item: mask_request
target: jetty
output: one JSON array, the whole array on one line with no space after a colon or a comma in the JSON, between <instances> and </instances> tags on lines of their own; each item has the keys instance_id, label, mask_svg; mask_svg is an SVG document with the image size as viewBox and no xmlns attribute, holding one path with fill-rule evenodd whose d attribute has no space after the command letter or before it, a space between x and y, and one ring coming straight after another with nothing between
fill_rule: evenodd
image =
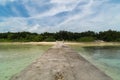
<instances>
[{"instance_id":1,"label":"jetty","mask_svg":"<svg viewBox=\"0 0 120 80\"><path fill-rule=\"evenodd\" d=\"M23 70L19 73L13 76L10 80L112 80L112 78L111 78L102 71L92 64L87 60L84 58L74 50L68 46L63 43L56 43L54 46L49 49L41 56L39 57L41 58L36 59L33 63L28 66Z\"/></svg>"}]
</instances>

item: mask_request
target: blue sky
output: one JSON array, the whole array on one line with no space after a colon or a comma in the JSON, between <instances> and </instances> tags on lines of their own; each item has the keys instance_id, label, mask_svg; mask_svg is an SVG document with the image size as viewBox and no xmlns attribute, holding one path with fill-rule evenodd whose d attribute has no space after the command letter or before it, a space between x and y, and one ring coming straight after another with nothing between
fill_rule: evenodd
<instances>
[{"instance_id":1,"label":"blue sky","mask_svg":"<svg viewBox=\"0 0 120 80\"><path fill-rule=\"evenodd\" d=\"M22 31L39 32L37 33L46 32L55 32L60 30L64 30L76 32L89 31L87 30L98 31L104 31L109 29L116 30L120 31L120 0L0 0L0 32L6 32L10 31L13 32Z\"/></svg>"}]
</instances>

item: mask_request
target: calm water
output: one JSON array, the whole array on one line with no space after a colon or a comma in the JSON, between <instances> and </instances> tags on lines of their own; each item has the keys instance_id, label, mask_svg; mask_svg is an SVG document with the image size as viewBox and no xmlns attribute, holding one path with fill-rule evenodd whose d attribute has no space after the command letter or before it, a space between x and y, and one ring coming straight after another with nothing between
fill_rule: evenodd
<instances>
[{"instance_id":1,"label":"calm water","mask_svg":"<svg viewBox=\"0 0 120 80\"><path fill-rule=\"evenodd\" d=\"M25 45L0 45L0 80L9 80L10 77L15 74L19 72L27 66L34 60L39 57L43 52L44 54L44 50L45 51L51 46L41 46Z\"/></svg>"},{"instance_id":2,"label":"calm water","mask_svg":"<svg viewBox=\"0 0 120 80\"><path fill-rule=\"evenodd\" d=\"M9 80L10 77L15 74L18 73L27 66L34 60L37 58L49 48L52 46L39 46L35 45L37 46L29 45L0 45L0 80ZM120 80L120 47L86 47L82 48L79 46L72 46L74 49L78 51L81 55L87 59L92 63L98 67L103 71L110 76L115 80Z\"/></svg>"},{"instance_id":3,"label":"calm water","mask_svg":"<svg viewBox=\"0 0 120 80\"><path fill-rule=\"evenodd\" d=\"M79 51L81 55L87 59L92 63L98 67L108 75L112 77L113 79L114 80L120 80L120 47L88 47L82 48L78 46L73 48L75 48L75 49Z\"/></svg>"}]
</instances>

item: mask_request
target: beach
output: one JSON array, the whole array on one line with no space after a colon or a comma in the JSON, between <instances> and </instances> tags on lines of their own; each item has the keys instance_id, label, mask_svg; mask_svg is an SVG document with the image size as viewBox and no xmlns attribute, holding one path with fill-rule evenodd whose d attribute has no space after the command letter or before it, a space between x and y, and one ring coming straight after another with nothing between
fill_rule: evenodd
<instances>
[{"instance_id":1,"label":"beach","mask_svg":"<svg viewBox=\"0 0 120 80\"><path fill-rule=\"evenodd\" d=\"M120 46L120 42L64 42L64 44L72 46L74 46L74 45L83 47L86 46ZM0 42L0 45L12 45L10 44L15 45L51 45L51 46L57 43L55 42Z\"/></svg>"}]
</instances>

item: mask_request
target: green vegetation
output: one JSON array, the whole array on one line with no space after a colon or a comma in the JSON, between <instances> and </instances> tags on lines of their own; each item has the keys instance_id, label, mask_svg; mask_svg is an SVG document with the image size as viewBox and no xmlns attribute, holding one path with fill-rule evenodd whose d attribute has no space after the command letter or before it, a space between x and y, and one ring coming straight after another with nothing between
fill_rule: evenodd
<instances>
[{"instance_id":1,"label":"green vegetation","mask_svg":"<svg viewBox=\"0 0 120 80\"><path fill-rule=\"evenodd\" d=\"M91 42L95 41L95 38L93 37L82 37L77 40L79 42Z\"/></svg>"},{"instance_id":2,"label":"green vegetation","mask_svg":"<svg viewBox=\"0 0 120 80\"><path fill-rule=\"evenodd\" d=\"M0 42L32 42L30 41L35 42L46 41L50 42L58 40L72 41L81 42L90 42L99 41L114 42L120 42L120 33L119 31L107 30L109 31L105 31L97 33L92 31L80 32L82 33L75 32L61 31L54 33L49 33L47 32L39 34L38 33L22 32L15 32L17 33L10 32L4 33L0 33Z\"/></svg>"}]
</instances>

